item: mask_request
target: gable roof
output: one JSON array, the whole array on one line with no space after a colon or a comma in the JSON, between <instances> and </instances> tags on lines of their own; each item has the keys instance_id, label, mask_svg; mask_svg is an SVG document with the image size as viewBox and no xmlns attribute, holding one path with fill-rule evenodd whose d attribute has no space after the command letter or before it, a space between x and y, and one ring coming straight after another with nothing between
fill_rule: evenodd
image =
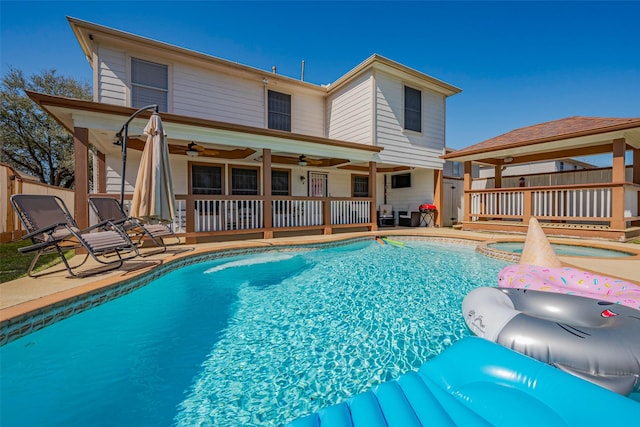
<instances>
[{"instance_id":1,"label":"gable roof","mask_svg":"<svg viewBox=\"0 0 640 427\"><path fill-rule=\"evenodd\" d=\"M490 157L488 153L493 153L498 156L504 156L516 154L525 151L531 152L543 150L542 145L546 151L551 151L549 144L562 145L566 148L575 147L585 147L599 145L609 142L616 138L625 138L627 143L637 148L640 147L640 118L609 118L574 116L517 129L459 150L446 154L441 158L448 159L456 159L473 160ZM537 149L530 147L540 145L541 147Z\"/></svg>"},{"instance_id":2,"label":"gable roof","mask_svg":"<svg viewBox=\"0 0 640 427\"><path fill-rule=\"evenodd\" d=\"M431 89L446 96L450 96L459 93L460 89L445 82L379 55L374 54L338 79L333 83L326 85L318 85L294 78L235 62L141 36L71 17L66 17L77 39L88 62L92 64L95 44L100 42L100 38L108 38L114 41L132 43L148 48L158 49L211 67L222 67L235 73L254 76L259 79L266 78L270 79L274 78L309 89L326 93L330 92L350 81L369 68L378 68L394 74L399 74L406 78L411 78L419 81Z\"/></svg>"},{"instance_id":3,"label":"gable roof","mask_svg":"<svg viewBox=\"0 0 640 427\"><path fill-rule=\"evenodd\" d=\"M328 92L334 91L346 83L350 81L368 69L379 69L391 74L398 75L402 78L411 78L418 81L432 90L445 96L451 96L461 92L461 89L452 85L392 60L377 54L373 54L368 58L334 82L328 86Z\"/></svg>"}]
</instances>

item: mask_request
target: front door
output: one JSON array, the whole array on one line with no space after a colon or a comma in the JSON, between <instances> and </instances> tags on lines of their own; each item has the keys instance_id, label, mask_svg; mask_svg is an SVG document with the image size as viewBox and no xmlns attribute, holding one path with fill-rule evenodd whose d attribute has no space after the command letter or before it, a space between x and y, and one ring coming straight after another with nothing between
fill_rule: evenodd
<instances>
[{"instance_id":1,"label":"front door","mask_svg":"<svg viewBox=\"0 0 640 427\"><path fill-rule=\"evenodd\" d=\"M324 173L313 172L309 172L309 180L308 178L309 186L308 190L310 197L328 197L328 174Z\"/></svg>"}]
</instances>

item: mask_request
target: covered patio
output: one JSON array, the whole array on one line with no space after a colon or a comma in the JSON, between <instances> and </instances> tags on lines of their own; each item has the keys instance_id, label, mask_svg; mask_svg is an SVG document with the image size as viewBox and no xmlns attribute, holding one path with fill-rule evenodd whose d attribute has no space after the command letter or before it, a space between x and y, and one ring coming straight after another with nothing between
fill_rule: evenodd
<instances>
[{"instance_id":1,"label":"covered patio","mask_svg":"<svg viewBox=\"0 0 640 427\"><path fill-rule=\"evenodd\" d=\"M626 241L640 236L640 118L601 118L576 116L518 129L443 156L444 160L464 163L464 216L461 229L473 231L512 232L526 232L526 226L532 216L537 218L547 234L576 237L597 238L619 241ZM594 174L592 178L577 183L540 186L503 186L502 169L509 165L573 158L593 155L612 155L612 165L609 182L603 182L602 174ZM494 188L474 189L472 173L474 164L494 167Z\"/></svg>"},{"instance_id":2,"label":"covered patio","mask_svg":"<svg viewBox=\"0 0 640 427\"><path fill-rule=\"evenodd\" d=\"M172 228L190 243L218 240L279 237L300 234L328 234L351 231L371 231L377 229L377 188L382 180L379 174L407 170L407 166L387 165L376 162L380 147L326 138L220 122L161 112L168 143L176 187L177 214ZM66 127L74 136L76 181L75 190L75 218L81 228L93 223L87 197L100 196L119 198L122 173L120 149L116 132L136 109L28 92L28 96ZM127 145L129 161L126 166L124 206L128 207L139 160L144 144L143 128L151 113L144 112L131 121ZM209 188L198 193L193 173L194 167L205 167L218 166L222 172L217 182L220 191L214 192ZM229 180L234 168L252 171L254 191L232 191ZM326 186L316 192L314 183L332 173L341 173L339 184L345 194L331 195ZM354 176L366 193L361 190L357 197L353 197ZM273 177L280 178L282 192L274 192ZM93 189L90 184L91 147L93 147Z\"/></svg>"}]
</instances>

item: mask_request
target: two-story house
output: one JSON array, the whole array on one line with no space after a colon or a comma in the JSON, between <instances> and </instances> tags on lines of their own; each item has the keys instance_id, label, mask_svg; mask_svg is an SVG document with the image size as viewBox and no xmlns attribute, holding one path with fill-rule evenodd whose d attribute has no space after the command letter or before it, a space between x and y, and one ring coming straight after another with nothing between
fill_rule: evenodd
<instances>
[{"instance_id":1,"label":"two-story house","mask_svg":"<svg viewBox=\"0 0 640 427\"><path fill-rule=\"evenodd\" d=\"M376 212L381 204L391 204L394 211L417 210L419 203L441 203L445 139L446 98L461 91L449 84L376 54L371 56L331 84L319 85L278 74L275 70L262 70L70 17L68 21L93 71L94 100L90 102L29 92L29 96L75 135L76 173L76 216L80 226L89 224L87 203L89 146L95 147L93 193L117 196L122 189L130 199L144 142L142 130L149 116L142 114L130 122L126 169L123 174L122 152L116 134L136 109L152 104L158 105L168 139L178 212L175 226L191 240L204 236L244 233L270 237L284 232L329 233L357 228L376 229Z\"/></svg>"}]
</instances>

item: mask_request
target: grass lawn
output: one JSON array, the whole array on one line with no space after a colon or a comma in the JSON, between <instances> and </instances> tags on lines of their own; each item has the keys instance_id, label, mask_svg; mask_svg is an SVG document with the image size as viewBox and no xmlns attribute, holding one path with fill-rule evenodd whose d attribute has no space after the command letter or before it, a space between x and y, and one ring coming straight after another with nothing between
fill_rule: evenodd
<instances>
[{"instance_id":1,"label":"grass lawn","mask_svg":"<svg viewBox=\"0 0 640 427\"><path fill-rule=\"evenodd\" d=\"M0 244L0 283L10 281L25 276L32 259L35 255L35 252L24 254L18 252L18 248L30 245L31 243L29 240ZM35 271L40 271L61 262L61 258L56 253L41 256ZM68 258L73 255L73 251L64 252Z\"/></svg>"}]
</instances>

